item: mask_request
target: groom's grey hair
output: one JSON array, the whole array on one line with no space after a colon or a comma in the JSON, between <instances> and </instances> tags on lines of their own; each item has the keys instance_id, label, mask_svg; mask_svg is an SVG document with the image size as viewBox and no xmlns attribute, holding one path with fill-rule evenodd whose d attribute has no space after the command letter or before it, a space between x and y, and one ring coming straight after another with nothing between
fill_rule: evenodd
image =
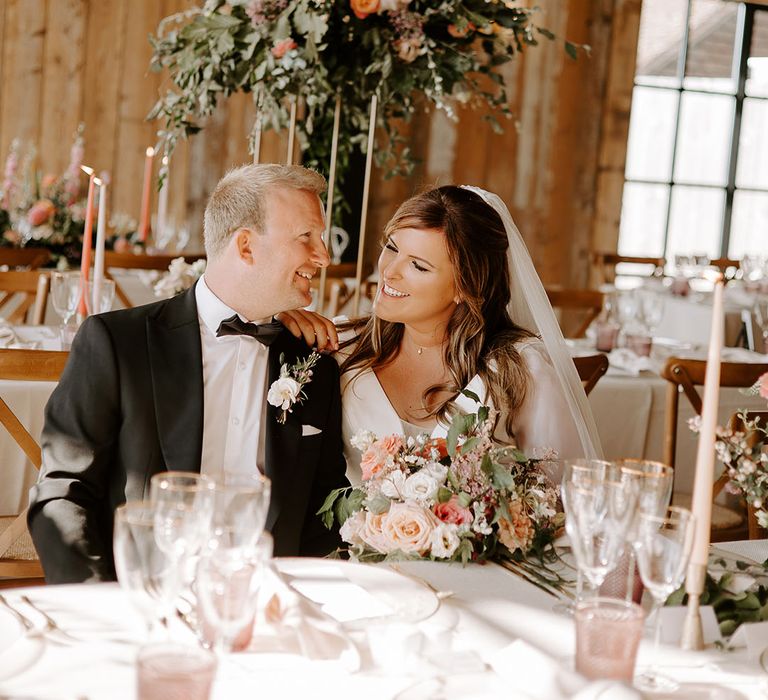
<instances>
[{"instance_id":1,"label":"groom's grey hair","mask_svg":"<svg viewBox=\"0 0 768 700\"><path fill-rule=\"evenodd\" d=\"M287 188L308 191L319 196L326 190L326 180L319 173L297 165L258 164L238 167L231 170L219 181L207 204L204 216L204 245L209 260L219 257L225 249L233 233L244 228L260 233L264 231L266 212L266 196L270 190Z\"/></svg>"}]
</instances>

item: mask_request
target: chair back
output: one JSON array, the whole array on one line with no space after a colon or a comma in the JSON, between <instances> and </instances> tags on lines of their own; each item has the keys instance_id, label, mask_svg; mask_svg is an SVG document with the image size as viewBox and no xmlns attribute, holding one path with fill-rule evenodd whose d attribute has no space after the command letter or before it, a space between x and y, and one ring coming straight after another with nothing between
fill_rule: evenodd
<instances>
[{"instance_id":1,"label":"chair back","mask_svg":"<svg viewBox=\"0 0 768 700\"><path fill-rule=\"evenodd\" d=\"M753 421L759 418L759 425L764 428L768 426L768 411L749 411L742 413L736 413L731 416L727 427L735 432L746 432L746 440L751 449L761 445L763 450L768 449L768 435L758 430L747 432L744 422L744 416L749 421ZM748 515L748 539L765 539L768 535L768 530L760 526L757 520L756 511L752 503L747 503ZM726 482L728 475L724 475Z\"/></svg>"},{"instance_id":2,"label":"chair back","mask_svg":"<svg viewBox=\"0 0 768 700\"><path fill-rule=\"evenodd\" d=\"M727 258L718 258L709 260L709 265L716 267L722 272L726 279L731 279L735 277L736 273L740 268L740 260Z\"/></svg>"},{"instance_id":3,"label":"chair back","mask_svg":"<svg viewBox=\"0 0 768 700\"><path fill-rule=\"evenodd\" d=\"M616 276L616 266L624 263L645 266L649 271L648 276L661 276L666 262L664 257L622 255L612 252L593 252L592 257L594 280L597 286L608 283L614 283Z\"/></svg>"},{"instance_id":4,"label":"chair back","mask_svg":"<svg viewBox=\"0 0 768 700\"><path fill-rule=\"evenodd\" d=\"M21 324L26 323L29 310L34 305L31 322L35 325L41 325L44 320L50 282L49 277L45 272L31 271L0 271L0 309L7 306L14 298L19 302L7 317L8 321L13 324Z\"/></svg>"},{"instance_id":5,"label":"chair back","mask_svg":"<svg viewBox=\"0 0 768 700\"><path fill-rule=\"evenodd\" d=\"M22 579L26 582L37 582L44 577L27 529L25 509L16 516L0 518L0 523L3 528L0 532L0 588L12 581L17 586ZM64 369L68 356L67 352L33 350L0 349L0 380L58 381ZM40 446L4 400L0 396L0 423L24 453L36 469L40 469L42 461Z\"/></svg>"},{"instance_id":6,"label":"chair back","mask_svg":"<svg viewBox=\"0 0 768 700\"><path fill-rule=\"evenodd\" d=\"M190 264L202 259L206 259L205 254L189 255L174 255L166 254L150 255L127 253L117 253L113 251L105 251L104 263L105 271L105 277L115 281L115 295L126 308L132 308L134 305L121 286L110 273L110 269L122 269L167 271L172 261L180 257Z\"/></svg>"},{"instance_id":7,"label":"chair back","mask_svg":"<svg viewBox=\"0 0 768 700\"><path fill-rule=\"evenodd\" d=\"M33 248L0 248L0 266L7 266L11 269L20 268L36 269L48 263L51 258L50 250L43 248Z\"/></svg>"},{"instance_id":8,"label":"chair back","mask_svg":"<svg viewBox=\"0 0 768 700\"><path fill-rule=\"evenodd\" d=\"M607 356L603 354L590 355L592 356L574 357L573 360L584 387L585 392L588 396L601 377L608 371L609 363Z\"/></svg>"},{"instance_id":9,"label":"chair back","mask_svg":"<svg viewBox=\"0 0 768 700\"><path fill-rule=\"evenodd\" d=\"M603 293L597 290L585 289L545 289L552 308L558 312L561 329L566 337L579 338L584 336L588 327L601 312L603 305Z\"/></svg>"}]
</instances>

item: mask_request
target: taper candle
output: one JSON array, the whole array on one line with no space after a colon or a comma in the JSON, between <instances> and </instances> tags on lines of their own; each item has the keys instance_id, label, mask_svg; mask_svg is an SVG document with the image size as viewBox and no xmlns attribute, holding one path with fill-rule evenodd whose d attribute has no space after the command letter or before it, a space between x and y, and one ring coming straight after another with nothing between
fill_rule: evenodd
<instances>
[{"instance_id":1,"label":"taper candle","mask_svg":"<svg viewBox=\"0 0 768 700\"><path fill-rule=\"evenodd\" d=\"M146 242L149 233L150 223L150 211L151 189L154 149L150 147L146 149L144 175L140 219L138 232L140 241Z\"/></svg>"}]
</instances>

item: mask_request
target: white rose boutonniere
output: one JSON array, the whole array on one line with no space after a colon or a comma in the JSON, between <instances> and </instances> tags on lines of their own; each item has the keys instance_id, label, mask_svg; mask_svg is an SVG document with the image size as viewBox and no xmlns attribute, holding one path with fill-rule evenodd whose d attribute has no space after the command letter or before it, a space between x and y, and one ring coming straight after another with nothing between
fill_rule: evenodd
<instances>
[{"instance_id":1,"label":"white rose boutonniere","mask_svg":"<svg viewBox=\"0 0 768 700\"><path fill-rule=\"evenodd\" d=\"M312 379L312 369L321 356L317 351L313 351L308 357L291 365L284 362L284 354L280 356L281 369L279 378L271 384L267 397L268 403L282 410L277 419L280 424L284 424L294 405L303 401L306 397L303 389Z\"/></svg>"}]
</instances>

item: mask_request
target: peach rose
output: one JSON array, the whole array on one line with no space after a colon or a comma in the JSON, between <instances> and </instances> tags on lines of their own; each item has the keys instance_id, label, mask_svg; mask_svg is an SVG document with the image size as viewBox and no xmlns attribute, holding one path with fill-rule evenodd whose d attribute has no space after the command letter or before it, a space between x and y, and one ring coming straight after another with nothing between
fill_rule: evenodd
<instances>
[{"instance_id":1,"label":"peach rose","mask_svg":"<svg viewBox=\"0 0 768 700\"><path fill-rule=\"evenodd\" d=\"M375 13L379 10L380 0L350 0L350 5L353 12L358 19L364 19L369 15Z\"/></svg>"},{"instance_id":2,"label":"peach rose","mask_svg":"<svg viewBox=\"0 0 768 700\"><path fill-rule=\"evenodd\" d=\"M433 511L440 520L445 523L460 525L464 524L471 525L474 519L470 510L460 505L458 500L458 496L454 495L446 503L438 503L433 507Z\"/></svg>"},{"instance_id":3,"label":"peach rose","mask_svg":"<svg viewBox=\"0 0 768 700\"><path fill-rule=\"evenodd\" d=\"M34 204L29 211L27 216L29 223L33 226L38 226L43 224L49 220L55 210L54 204L49 200L43 199Z\"/></svg>"},{"instance_id":4,"label":"peach rose","mask_svg":"<svg viewBox=\"0 0 768 700\"><path fill-rule=\"evenodd\" d=\"M113 247L115 253L131 253L132 247L130 241L124 237L120 237L115 240Z\"/></svg>"},{"instance_id":5,"label":"peach rose","mask_svg":"<svg viewBox=\"0 0 768 700\"><path fill-rule=\"evenodd\" d=\"M366 482L382 472L386 466L389 456L385 449L381 445L379 440L368 448L362 456L360 465L362 473L362 480Z\"/></svg>"},{"instance_id":6,"label":"peach rose","mask_svg":"<svg viewBox=\"0 0 768 700\"><path fill-rule=\"evenodd\" d=\"M272 47L271 52L275 58L280 59L289 51L297 47L297 44L291 38L287 38L278 42Z\"/></svg>"},{"instance_id":7,"label":"peach rose","mask_svg":"<svg viewBox=\"0 0 768 700\"><path fill-rule=\"evenodd\" d=\"M390 551L399 550L406 553L413 553L424 554L430 549L432 534L439 522L435 515L429 510L411 502L393 503L382 522L382 535Z\"/></svg>"},{"instance_id":8,"label":"peach rose","mask_svg":"<svg viewBox=\"0 0 768 700\"><path fill-rule=\"evenodd\" d=\"M356 534L363 542L377 551L385 554L395 548L390 547L388 540L383 530L384 521L388 513L375 514L371 512L366 512L364 522Z\"/></svg>"},{"instance_id":9,"label":"peach rose","mask_svg":"<svg viewBox=\"0 0 768 700\"><path fill-rule=\"evenodd\" d=\"M15 230L10 229L3 232L3 238L11 242L12 244L16 245L20 243L22 239L21 235Z\"/></svg>"},{"instance_id":10,"label":"peach rose","mask_svg":"<svg viewBox=\"0 0 768 700\"><path fill-rule=\"evenodd\" d=\"M396 434L392 434L377 441L387 453L394 456L403 448L403 442L402 437Z\"/></svg>"},{"instance_id":11,"label":"peach rose","mask_svg":"<svg viewBox=\"0 0 768 700\"><path fill-rule=\"evenodd\" d=\"M530 518L524 511L522 501L509 501L507 505L511 520L503 518L499 519L499 540L508 548L510 552L515 552L518 548L524 553L531 547L535 533L535 528Z\"/></svg>"},{"instance_id":12,"label":"peach rose","mask_svg":"<svg viewBox=\"0 0 768 700\"><path fill-rule=\"evenodd\" d=\"M58 179L56 175L48 173L42 177L41 182L41 188L46 189L51 187L56 184L57 180Z\"/></svg>"}]
</instances>

